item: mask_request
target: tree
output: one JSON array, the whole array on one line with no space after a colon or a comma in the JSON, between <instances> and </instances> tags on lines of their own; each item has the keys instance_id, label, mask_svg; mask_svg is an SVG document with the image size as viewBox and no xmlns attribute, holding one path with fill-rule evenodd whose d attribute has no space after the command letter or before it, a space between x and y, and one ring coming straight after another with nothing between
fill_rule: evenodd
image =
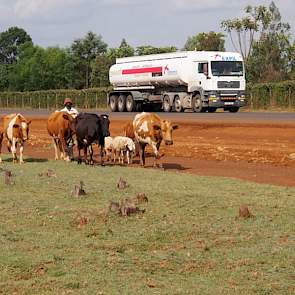
<instances>
[{"instance_id":1,"label":"tree","mask_svg":"<svg viewBox=\"0 0 295 295\"><path fill-rule=\"evenodd\" d=\"M159 47L148 46L150 45L146 46L140 46L136 48L136 55L140 56L143 55L157 54L164 53L176 52L177 50L177 48L175 46Z\"/></svg>"},{"instance_id":2,"label":"tree","mask_svg":"<svg viewBox=\"0 0 295 295\"><path fill-rule=\"evenodd\" d=\"M99 36L92 32L88 32L84 38L80 39L76 39L73 43L71 47L72 56L72 60L75 65L76 70L81 74L81 78L85 82L80 84L82 85L80 86L88 88L90 80L91 72L91 64L97 56L105 53L107 49L107 44L103 41L101 36Z\"/></svg>"},{"instance_id":3,"label":"tree","mask_svg":"<svg viewBox=\"0 0 295 295\"><path fill-rule=\"evenodd\" d=\"M255 7L248 5L245 9L246 16L239 19L239 18L224 20L221 22L221 26L224 30L228 32L233 46L235 50L240 52L243 58L246 62L251 52L255 39L255 33L258 31L260 36L264 36L266 32L274 26L276 26L272 29L279 30L289 30L290 28L289 24L280 22L281 17L279 11L272 1L268 8L262 5ZM237 38L234 38L233 34L234 32ZM275 24L278 19L279 23Z\"/></svg>"},{"instance_id":4,"label":"tree","mask_svg":"<svg viewBox=\"0 0 295 295\"><path fill-rule=\"evenodd\" d=\"M273 2L272 2L268 8L264 9L260 8L264 13L263 18L261 18L261 29L260 38L256 41L254 39L252 50L247 59L247 74L248 80L253 81L265 82L276 81L286 79L294 66L294 48L290 41L291 38L290 33L290 26L286 23L282 23L280 12Z\"/></svg>"},{"instance_id":5,"label":"tree","mask_svg":"<svg viewBox=\"0 0 295 295\"><path fill-rule=\"evenodd\" d=\"M109 69L114 62L113 58L107 54L103 54L105 55L100 55L96 57L95 61L92 64L91 83L91 87L100 87L109 86Z\"/></svg>"},{"instance_id":6,"label":"tree","mask_svg":"<svg viewBox=\"0 0 295 295\"><path fill-rule=\"evenodd\" d=\"M11 64L17 61L18 57L18 51L21 45L27 42L33 43L31 38L26 32L24 29L16 27L10 27L9 29L5 31L0 33L0 63L5 64Z\"/></svg>"},{"instance_id":7,"label":"tree","mask_svg":"<svg viewBox=\"0 0 295 295\"><path fill-rule=\"evenodd\" d=\"M117 48L112 48L108 49L107 54L108 58L110 59L115 63L116 58L121 58L125 57L134 56L135 52L134 48L128 44L124 38L123 38L119 47Z\"/></svg>"},{"instance_id":8,"label":"tree","mask_svg":"<svg viewBox=\"0 0 295 295\"><path fill-rule=\"evenodd\" d=\"M24 91L39 90L56 89L67 88L69 84L69 78L70 74L67 70L66 64L67 65L69 57L65 49L61 49L57 47L50 47L46 49L26 43L21 47L19 60L13 67L9 75L9 86L10 90Z\"/></svg>"},{"instance_id":9,"label":"tree","mask_svg":"<svg viewBox=\"0 0 295 295\"><path fill-rule=\"evenodd\" d=\"M225 51L224 42L225 44L224 36L222 33L218 33L211 31L208 33L200 33L194 36L188 38L185 44L184 49L185 50L194 50L203 51L201 50L208 51Z\"/></svg>"}]
</instances>

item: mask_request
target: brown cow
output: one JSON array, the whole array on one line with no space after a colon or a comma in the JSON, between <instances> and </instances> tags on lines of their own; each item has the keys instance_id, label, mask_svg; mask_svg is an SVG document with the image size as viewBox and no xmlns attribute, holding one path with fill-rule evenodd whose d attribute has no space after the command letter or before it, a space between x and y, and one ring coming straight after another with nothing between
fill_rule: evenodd
<instances>
[{"instance_id":1,"label":"brown cow","mask_svg":"<svg viewBox=\"0 0 295 295\"><path fill-rule=\"evenodd\" d=\"M8 150L12 153L13 159L13 163L17 163L17 157L16 152L18 142L20 145L20 161L19 159L20 164L24 164L23 155L24 143L29 137L29 126L31 122L31 121L26 120L25 117L20 114L12 114L5 116L3 119L4 133L7 140L7 144Z\"/></svg>"},{"instance_id":2,"label":"brown cow","mask_svg":"<svg viewBox=\"0 0 295 295\"><path fill-rule=\"evenodd\" d=\"M47 129L50 136L53 137L53 141L55 152L55 160L59 160L58 150L60 153L60 158L63 160L70 161L70 157L69 152L67 145L67 140L69 140L75 132L74 125L74 121L73 117L69 114L65 112L60 112L56 111L49 116L47 123Z\"/></svg>"},{"instance_id":3,"label":"brown cow","mask_svg":"<svg viewBox=\"0 0 295 295\"><path fill-rule=\"evenodd\" d=\"M172 135L172 131L178 128L178 126L166 120L161 120L159 116L153 113L147 113L143 112L136 115L133 121L133 127L136 140L139 144L140 150L140 162L143 167L145 164L145 156L144 151L147 144L151 145L154 153L154 167L158 166L157 165L157 161L159 158L159 148L163 139L166 145L173 145Z\"/></svg>"}]
</instances>

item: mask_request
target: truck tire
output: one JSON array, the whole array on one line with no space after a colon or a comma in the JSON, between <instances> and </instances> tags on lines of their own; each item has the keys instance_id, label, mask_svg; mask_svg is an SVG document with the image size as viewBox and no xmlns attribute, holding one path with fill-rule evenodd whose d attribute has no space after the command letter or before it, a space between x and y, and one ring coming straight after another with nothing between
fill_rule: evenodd
<instances>
[{"instance_id":1,"label":"truck tire","mask_svg":"<svg viewBox=\"0 0 295 295\"><path fill-rule=\"evenodd\" d=\"M170 99L168 95L165 95L163 101L163 108L164 112L170 112L171 110Z\"/></svg>"},{"instance_id":2,"label":"truck tire","mask_svg":"<svg viewBox=\"0 0 295 295\"><path fill-rule=\"evenodd\" d=\"M110 96L109 105L112 112L117 112L118 108L118 96L114 95L112 95Z\"/></svg>"},{"instance_id":3,"label":"truck tire","mask_svg":"<svg viewBox=\"0 0 295 295\"><path fill-rule=\"evenodd\" d=\"M135 102L132 95L130 94L129 94L126 99L126 110L129 112L133 112L135 109Z\"/></svg>"},{"instance_id":4,"label":"truck tire","mask_svg":"<svg viewBox=\"0 0 295 295\"><path fill-rule=\"evenodd\" d=\"M174 108L176 112L181 112L183 111L183 107L182 107L180 98L177 94L177 96L175 96L174 103Z\"/></svg>"},{"instance_id":5,"label":"truck tire","mask_svg":"<svg viewBox=\"0 0 295 295\"><path fill-rule=\"evenodd\" d=\"M192 97L192 110L197 113L198 113L202 112L203 108L202 105L202 100L200 94L197 94Z\"/></svg>"},{"instance_id":6,"label":"truck tire","mask_svg":"<svg viewBox=\"0 0 295 295\"><path fill-rule=\"evenodd\" d=\"M135 107L136 112L142 112L143 108L143 104L140 100L139 102L136 102Z\"/></svg>"},{"instance_id":7,"label":"truck tire","mask_svg":"<svg viewBox=\"0 0 295 295\"><path fill-rule=\"evenodd\" d=\"M118 99L118 108L119 112L124 112L126 108L126 95L121 94Z\"/></svg>"},{"instance_id":8,"label":"truck tire","mask_svg":"<svg viewBox=\"0 0 295 295\"><path fill-rule=\"evenodd\" d=\"M239 107L231 107L228 109L230 111L228 112L235 113L239 111Z\"/></svg>"}]
</instances>

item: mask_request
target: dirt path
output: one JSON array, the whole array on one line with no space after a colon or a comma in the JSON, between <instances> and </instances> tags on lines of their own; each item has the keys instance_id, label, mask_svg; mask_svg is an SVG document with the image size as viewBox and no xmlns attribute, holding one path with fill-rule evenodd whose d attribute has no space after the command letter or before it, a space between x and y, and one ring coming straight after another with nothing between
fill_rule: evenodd
<instances>
[{"instance_id":1,"label":"dirt path","mask_svg":"<svg viewBox=\"0 0 295 295\"><path fill-rule=\"evenodd\" d=\"M269 183L288 186L295 186L295 123L289 122L284 124L267 122L232 122L208 121L202 122L198 121L176 120L180 127L174 134L174 145L170 147L161 146L161 153L164 153L163 162L165 170L192 173L199 175L207 175L233 177L245 180L249 180L261 183ZM25 149L25 155L29 155L33 158L53 158L53 150L50 139L46 130L46 120L43 118L36 118L32 117L33 122L30 130L31 138ZM111 136L122 134L123 125L126 124L126 119L119 118L111 120ZM147 165L151 166L151 158L148 158ZM138 160L136 160L134 165L138 166ZM94 152L98 153L97 148ZM152 151L148 148L147 152Z\"/></svg>"}]
</instances>

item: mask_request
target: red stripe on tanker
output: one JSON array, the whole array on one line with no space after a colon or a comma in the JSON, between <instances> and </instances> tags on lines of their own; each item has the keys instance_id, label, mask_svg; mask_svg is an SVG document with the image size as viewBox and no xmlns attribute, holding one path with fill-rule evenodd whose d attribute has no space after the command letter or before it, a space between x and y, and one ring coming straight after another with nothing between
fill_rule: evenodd
<instances>
[{"instance_id":1,"label":"red stripe on tanker","mask_svg":"<svg viewBox=\"0 0 295 295\"><path fill-rule=\"evenodd\" d=\"M126 69L122 70L122 74L124 75L133 74L150 73L162 73L163 68L161 67L148 67L146 68L142 68Z\"/></svg>"}]
</instances>

